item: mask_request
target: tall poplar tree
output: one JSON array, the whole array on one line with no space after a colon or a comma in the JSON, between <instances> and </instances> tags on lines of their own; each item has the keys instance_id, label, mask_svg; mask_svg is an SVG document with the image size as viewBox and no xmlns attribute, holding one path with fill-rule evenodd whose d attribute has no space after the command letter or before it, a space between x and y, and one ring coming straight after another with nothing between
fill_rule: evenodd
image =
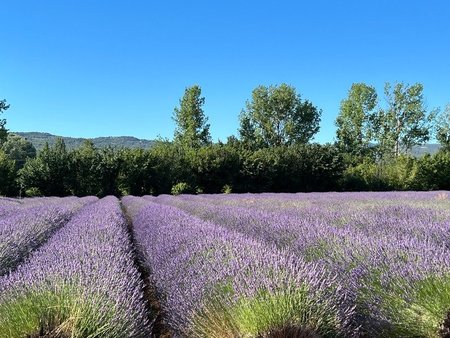
<instances>
[{"instance_id":1,"label":"tall poplar tree","mask_svg":"<svg viewBox=\"0 0 450 338\"><path fill-rule=\"evenodd\" d=\"M337 127L337 144L342 151L355 155L362 155L369 147L370 142L373 136L373 127L372 125L375 114L375 110L377 103L377 94L375 88L362 83L353 83L349 92L347 98L341 102L340 111L335 123Z\"/></svg>"},{"instance_id":2,"label":"tall poplar tree","mask_svg":"<svg viewBox=\"0 0 450 338\"><path fill-rule=\"evenodd\" d=\"M201 87L195 84L194 86L186 88L184 95L180 101L180 107L175 107L173 118L176 124L176 128L174 134L174 140L175 142L184 146L197 148L211 143L211 138L209 130L210 126L202 108L205 102L205 98L201 96Z\"/></svg>"},{"instance_id":3,"label":"tall poplar tree","mask_svg":"<svg viewBox=\"0 0 450 338\"><path fill-rule=\"evenodd\" d=\"M385 95L387 103L387 108L379 111L376 121L375 129L378 143L384 154L391 154L396 157L403 152L410 151L413 146L422 144L429 140L432 127L432 123L435 115L427 112L424 102L423 93L423 85L419 83L411 85L406 85L402 83L398 83L393 86L386 82L385 89Z\"/></svg>"},{"instance_id":4,"label":"tall poplar tree","mask_svg":"<svg viewBox=\"0 0 450 338\"><path fill-rule=\"evenodd\" d=\"M436 139L437 139L444 150L450 151L450 104L448 104L443 112L438 116L436 124Z\"/></svg>"}]
</instances>

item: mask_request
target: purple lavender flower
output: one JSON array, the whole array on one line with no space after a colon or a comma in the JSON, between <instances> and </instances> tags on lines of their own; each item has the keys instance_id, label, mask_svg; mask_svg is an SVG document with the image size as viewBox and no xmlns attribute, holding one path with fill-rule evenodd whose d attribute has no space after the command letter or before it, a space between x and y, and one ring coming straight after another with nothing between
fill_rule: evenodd
<instances>
[{"instance_id":1,"label":"purple lavender flower","mask_svg":"<svg viewBox=\"0 0 450 338\"><path fill-rule=\"evenodd\" d=\"M434 192L412 193L385 193L258 194L197 196L158 196L156 202L172 205L229 229L288 251L308 261L322 264L327 271L337 276L336 282L343 286L348 302L356 307L355 316L352 320L355 326L361 326L361 332L373 336L436 336L450 309L450 297L448 293L435 290L445 290L449 284L450 266L450 205L448 200L438 199L439 193Z\"/></svg>"},{"instance_id":2,"label":"purple lavender flower","mask_svg":"<svg viewBox=\"0 0 450 338\"><path fill-rule=\"evenodd\" d=\"M352 308L344 305L343 299L345 295L341 292L339 284L319 265L305 263L300 257L296 257L265 243L222 227L210 222L206 222L173 207L155 204L149 201L133 219L135 237L147 263L151 270L170 325L179 332L190 337L237 336L254 336L267 334L271 331L287 325L296 325L306 330L312 330L325 336L337 336L347 331L347 320L352 316ZM127 209L133 209L135 204L142 204L142 198L128 198L123 201Z\"/></svg>"},{"instance_id":3,"label":"purple lavender flower","mask_svg":"<svg viewBox=\"0 0 450 338\"><path fill-rule=\"evenodd\" d=\"M126 223L116 197L107 197L85 207L12 273L6 276L0 277L0 337L23 337L29 335L49 334L65 336L82 337L149 337L150 330L144 302L140 276L134 264L133 251L126 228Z\"/></svg>"},{"instance_id":4,"label":"purple lavender flower","mask_svg":"<svg viewBox=\"0 0 450 338\"><path fill-rule=\"evenodd\" d=\"M86 204L93 202L97 198L85 198L68 197L64 198L43 198L40 202L36 199L30 199L20 203L10 203L7 207L3 209L3 216L0 216L0 276L12 270L22 261L35 249L41 245L58 229L68 222L71 216Z\"/></svg>"}]
</instances>

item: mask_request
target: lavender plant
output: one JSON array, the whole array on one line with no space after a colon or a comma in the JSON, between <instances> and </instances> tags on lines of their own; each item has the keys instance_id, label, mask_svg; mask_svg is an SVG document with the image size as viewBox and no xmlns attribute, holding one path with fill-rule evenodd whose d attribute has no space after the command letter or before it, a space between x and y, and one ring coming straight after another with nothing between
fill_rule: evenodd
<instances>
[{"instance_id":1,"label":"lavender plant","mask_svg":"<svg viewBox=\"0 0 450 338\"><path fill-rule=\"evenodd\" d=\"M12 211L0 218L0 276L12 270L30 254L34 250L44 243L55 231L67 223L71 216L79 210L83 206L98 199L94 197L83 198L67 197L66 198L50 199L44 199L48 203L40 204L26 202L12 207Z\"/></svg>"},{"instance_id":2,"label":"lavender plant","mask_svg":"<svg viewBox=\"0 0 450 338\"><path fill-rule=\"evenodd\" d=\"M151 270L170 325L180 333L190 337L229 337L264 336L283 327L294 326L305 332L312 331L324 336L336 337L350 333L347 323L353 311L344 301L345 295L334 278L328 275L320 265L306 263L302 260L274 247L212 223L201 220L173 207L156 204L148 201L148 205L144 207L133 218L135 237L147 263ZM143 202L141 198L128 198L123 201L127 209Z\"/></svg>"},{"instance_id":3,"label":"lavender plant","mask_svg":"<svg viewBox=\"0 0 450 338\"><path fill-rule=\"evenodd\" d=\"M379 251L375 253L366 261L360 264L359 293L359 301L362 314L366 316L366 331L373 336L400 337L447 337L450 327L447 319L450 309L450 263L448 250L437 247L431 242L427 243L418 241L414 239L405 239L396 243L395 249Z\"/></svg>"},{"instance_id":4,"label":"lavender plant","mask_svg":"<svg viewBox=\"0 0 450 338\"><path fill-rule=\"evenodd\" d=\"M140 276L134 264L133 251L126 228L126 223L116 197L107 197L85 207L12 273L6 276L0 277L0 337L32 337L39 336L70 337L149 337L150 327L145 307Z\"/></svg>"},{"instance_id":5,"label":"lavender plant","mask_svg":"<svg viewBox=\"0 0 450 338\"><path fill-rule=\"evenodd\" d=\"M352 320L355 326L361 326L361 334L377 337L437 337L439 332L450 331L447 318L450 311L449 292L445 292L450 270L449 260L450 226L450 205L447 200L437 199L435 192L427 193L388 193L316 194L276 195L272 194L252 195L182 196L178 197L164 196L157 197L156 202L177 206L206 220L210 220L224 227L289 251L309 261L324 264L329 272L338 275L337 282L345 286L346 300L356 307L355 316Z\"/></svg>"}]
</instances>

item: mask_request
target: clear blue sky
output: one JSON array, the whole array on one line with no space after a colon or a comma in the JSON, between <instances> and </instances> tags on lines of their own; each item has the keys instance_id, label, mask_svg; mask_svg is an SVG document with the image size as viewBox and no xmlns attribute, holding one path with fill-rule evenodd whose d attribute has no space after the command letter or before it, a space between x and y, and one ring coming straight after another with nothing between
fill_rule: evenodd
<instances>
[{"instance_id":1,"label":"clear blue sky","mask_svg":"<svg viewBox=\"0 0 450 338\"><path fill-rule=\"evenodd\" d=\"M4 116L11 131L43 131L66 136L87 137L128 135L150 139L160 136L172 138L174 126L171 116L186 86L199 84L206 99L205 112L209 119L213 139L225 140L228 135L237 134L238 115L255 86L285 83L293 85L301 95L323 110L321 130L316 137L317 142L334 141L334 122L341 102L353 82L364 82L375 86L382 100L384 82L423 83L428 108L442 107L450 101L450 1L397 1L393 0L353 1L194 1L18 0L3 0L1 4L0 53L0 99L6 99L12 105Z\"/></svg>"}]
</instances>

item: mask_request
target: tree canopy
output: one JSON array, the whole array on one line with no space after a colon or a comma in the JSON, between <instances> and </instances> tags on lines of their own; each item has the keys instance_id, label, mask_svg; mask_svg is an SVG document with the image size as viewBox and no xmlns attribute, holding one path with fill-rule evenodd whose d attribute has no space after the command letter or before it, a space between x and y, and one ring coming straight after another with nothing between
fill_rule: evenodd
<instances>
[{"instance_id":1,"label":"tree canopy","mask_svg":"<svg viewBox=\"0 0 450 338\"><path fill-rule=\"evenodd\" d=\"M64 143L63 139L58 139L55 144L51 147L47 145L41 150L36 158L27 161L24 166L20 171L20 185L24 188L31 188L40 194L43 194L47 196L63 196L70 193L68 187L70 183L70 177L69 156Z\"/></svg>"},{"instance_id":2,"label":"tree canopy","mask_svg":"<svg viewBox=\"0 0 450 338\"><path fill-rule=\"evenodd\" d=\"M444 150L446 150L450 151L450 104L447 104L447 105L444 111L438 116L436 124L436 138L439 142Z\"/></svg>"},{"instance_id":3,"label":"tree canopy","mask_svg":"<svg viewBox=\"0 0 450 338\"><path fill-rule=\"evenodd\" d=\"M450 136L450 105L441 113L427 112L424 103L422 85L386 84L386 103L383 109L379 108L375 88L363 83L354 83L342 103L337 121L337 143L321 145L309 142L319 128L321 111L310 102L302 99L293 87L283 84L279 86L257 87L241 114L240 139L230 135L225 143L212 143L206 117L203 111L204 100L199 86L187 87L178 107L174 111L174 119L177 123L174 142L159 140L147 149L135 149L97 146L89 140L75 149L68 149L63 139L59 139L53 144L46 144L35 157L35 148L24 139L6 131L2 122L7 138L0 146L0 195L16 196L117 195L137 195L173 193L266 192L286 192L344 190L407 190L450 189ZM443 151L414 158L407 150L431 137L432 125ZM0 106L2 112L9 107L3 99Z\"/></svg>"},{"instance_id":4,"label":"tree canopy","mask_svg":"<svg viewBox=\"0 0 450 338\"><path fill-rule=\"evenodd\" d=\"M358 156L363 154L368 147L373 135L373 128L372 124L377 103L377 94L374 87L361 83L354 83L348 93L348 97L341 102L340 111L335 123L337 127L336 135L339 148L344 152L353 154Z\"/></svg>"},{"instance_id":5,"label":"tree canopy","mask_svg":"<svg viewBox=\"0 0 450 338\"><path fill-rule=\"evenodd\" d=\"M246 103L246 108L241 113L239 134L243 143L255 148L262 147L301 144L309 142L314 135L319 131L319 127L321 111L308 100L302 100L300 95L296 93L295 87L285 84L278 86L260 86L253 90L252 95L252 99Z\"/></svg>"},{"instance_id":6,"label":"tree canopy","mask_svg":"<svg viewBox=\"0 0 450 338\"><path fill-rule=\"evenodd\" d=\"M7 134L7 130L5 127L6 123L6 119L1 119L0 117L0 145L6 140ZM5 99L2 100L0 100L0 115L11 106L9 104L8 105Z\"/></svg>"},{"instance_id":7,"label":"tree canopy","mask_svg":"<svg viewBox=\"0 0 450 338\"><path fill-rule=\"evenodd\" d=\"M173 118L176 124L176 128L174 134L174 141L179 144L189 147L198 147L212 143L211 142L208 120L202 108L205 102L205 98L201 96L201 87L195 84L194 86L186 88L183 96L180 100L180 107L175 107Z\"/></svg>"},{"instance_id":8,"label":"tree canopy","mask_svg":"<svg viewBox=\"0 0 450 338\"><path fill-rule=\"evenodd\" d=\"M411 85L406 85L403 83L398 83L393 86L389 83L385 84L385 93L387 104L386 109L380 110L376 119L376 126L377 140L384 154L391 153L397 158L401 152L409 151L413 146L422 144L430 139L430 135L431 125L434 115L433 113L427 113L423 96L423 85L419 83Z\"/></svg>"},{"instance_id":9,"label":"tree canopy","mask_svg":"<svg viewBox=\"0 0 450 338\"><path fill-rule=\"evenodd\" d=\"M32 143L22 137L15 134L9 133L5 141L0 148L2 150L10 157L10 159L15 161L15 165L18 170L23 167L27 159L31 159L36 157L36 150Z\"/></svg>"}]
</instances>

